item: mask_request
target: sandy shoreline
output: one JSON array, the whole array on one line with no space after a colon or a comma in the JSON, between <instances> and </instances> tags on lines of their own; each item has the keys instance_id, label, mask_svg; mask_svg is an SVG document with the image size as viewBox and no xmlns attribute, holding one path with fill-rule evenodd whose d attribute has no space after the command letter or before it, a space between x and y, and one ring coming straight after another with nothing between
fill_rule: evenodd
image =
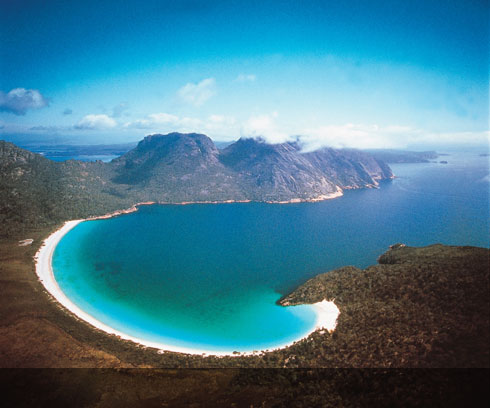
<instances>
[{"instance_id":1,"label":"sandy shoreline","mask_svg":"<svg viewBox=\"0 0 490 408\"><path fill-rule=\"evenodd\" d=\"M96 220L112 218L120 215L132 213L138 211L138 207L143 206L157 204L157 203L153 201L149 201L147 202L140 202L135 204L131 207L127 209L119 210L99 216L94 216L81 221L90 220Z\"/></svg>"},{"instance_id":2,"label":"sandy shoreline","mask_svg":"<svg viewBox=\"0 0 490 408\"><path fill-rule=\"evenodd\" d=\"M129 210L125 210L119 211L99 217L68 221L59 229L52 234L45 240L35 256L36 272L40 281L51 295L63 306L79 318L90 324L95 328L105 332L147 347L158 349L162 352L167 351L189 354L223 356L236 356L253 355L260 354L266 351L270 351L284 348L291 345L300 340L307 337L316 330L323 329L330 331L335 329L337 318L339 314L339 310L333 301L324 300L312 305L317 315L316 324L310 331L300 338L288 343L280 345L274 348L265 350L244 351L237 354L232 352L197 349L172 345L168 345L138 338L119 331L101 322L91 315L82 310L67 297L60 288L55 279L52 267L52 258L56 247L64 235L80 223L86 221L109 218L115 216L132 212L138 210L136 205Z\"/></svg>"},{"instance_id":3,"label":"sandy shoreline","mask_svg":"<svg viewBox=\"0 0 490 408\"><path fill-rule=\"evenodd\" d=\"M320 195L316 197L307 199L298 198L294 198L289 200L279 201L265 201L266 203L271 204L293 204L291 203L318 202L328 200L336 198L343 196L343 191L338 186L336 191L332 193Z\"/></svg>"}]
</instances>

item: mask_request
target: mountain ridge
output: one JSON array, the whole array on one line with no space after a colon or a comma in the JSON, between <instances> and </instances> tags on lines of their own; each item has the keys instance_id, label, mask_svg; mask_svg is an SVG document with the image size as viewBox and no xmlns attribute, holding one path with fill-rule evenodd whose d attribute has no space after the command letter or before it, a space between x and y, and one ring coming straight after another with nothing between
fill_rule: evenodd
<instances>
[{"instance_id":1,"label":"mountain ridge","mask_svg":"<svg viewBox=\"0 0 490 408\"><path fill-rule=\"evenodd\" d=\"M380 180L393 178L390 167L366 153L352 150L323 149L305 154L297 143L270 144L254 139L241 139L220 151L207 135L196 133L171 133L166 135L156 134L147 136L133 149L108 163L72 161L55 162L6 142L0 140L0 172L2 176L0 183L0 221L5 225L0 234L8 235L19 229L58 222L69 219L91 217L130 207L136 203L151 201L159 203L250 201L281 202L313 201L338 196L345 189L376 187Z\"/></svg>"},{"instance_id":2,"label":"mountain ridge","mask_svg":"<svg viewBox=\"0 0 490 408\"><path fill-rule=\"evenodd\" d=\"M149 135L134 149L113 161L120 175L113 180L117 183L135 184L134 179L145 183L145 188L153 183L153 199L160 200L159 196L166 200L170 197L155 191L156 185L163 186L173 179L171 190L183 186L199 183L206 185L206 192L195 192L184 199L207 200L249 199L255 201L265 201L312 200L318 197L336 193L343 189L370 187L376 187L379 180L393 178L391 170L385 163L359 151L349 150L322 149L311 153L303 153L299 145L295 143L269 144L259 139L241 139L221 150L217 149L212 140L203 134L193 133L185 134L171 133L166 135L157 134ZM218 187L227 187L228 197L223 189ZM174 197L172 201L178 201L180 197ZM133 179L127 176L133 173Z\"/></svg>"}]
</instances>

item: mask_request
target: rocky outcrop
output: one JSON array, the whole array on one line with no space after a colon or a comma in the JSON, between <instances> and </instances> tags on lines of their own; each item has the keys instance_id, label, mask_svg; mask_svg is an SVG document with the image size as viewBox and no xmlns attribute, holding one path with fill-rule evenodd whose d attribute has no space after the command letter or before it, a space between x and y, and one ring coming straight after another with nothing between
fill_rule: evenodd
<instances>
[{"instance_id":1,"label":"rocky outcrop","mask_svg":"<svg viewBox=\"0 0 490 408\"><path fill-rule=\"evenodd\" d=\"M247 193L252 200L267 201L283 201L297 198L306 200L333 193L338 190L337 184L332 180L318 167L311 163L308 157L300 152L299 147L293 143L287 143L271 145L259 140L251 139L241 139L223 150L220 159L224 165L235 172L238 182Z\"/></svg>"},{"instance_id":2,"label":"rocky outcrop","mask_svg":"<svg viewBox=\"0 0 490 408\"><path fill-rule=\"evenodd\" d=\"M189 134L171 133L167 135L151 135L146 137L132 150L108 164L113 169L115 176L110 180L116 184L128 184L128 193L136 195L143 200L149 200L161 202L208 201L241 200L245 199L244 193L237 184L236 175L222 164L219 159L220 153L210 138L204 135L193 133Z\"/></svg>"},{"instance_id":3,"label":"rocky outcrop","mask_svg":"<svg viewBox=\"0 0 490 408\"><path fill-rule=\"evenodd\" d=\"M360 151L325 149L311 153L303 153L297 143L268 144L261 140L253 139L241 139L222 150L218 150L210 138L201 134L186 134L173 133L166 135L152 135L145 138L137 147L111 163L116 175L112 181L118 184L128 184L131 191L143 194L144 198L164 202L246 200L279 202L293 200L314 200L320 197L327 197L344 189L370 187L377 186L378 180L392 178L392 173L387 165Z\"/></svg>"}]
</instances>

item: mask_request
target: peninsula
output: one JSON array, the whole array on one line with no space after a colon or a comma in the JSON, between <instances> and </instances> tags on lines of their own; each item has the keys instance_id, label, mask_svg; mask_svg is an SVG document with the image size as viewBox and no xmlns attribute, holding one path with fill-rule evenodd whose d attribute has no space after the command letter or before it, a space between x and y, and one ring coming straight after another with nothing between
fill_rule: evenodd
<instances>
[{"instance_id":1,"label":"peninsula","mask_svg":"<svg viewBox=\"0 0 490 408\"><path fill-rule=\"evenodd\" d=\"M76 161L54 162L39 155L19 148L11 143L0 141L1 202L0 209L1 235L8 236L39 226L55 225L68 220L95 217L133 207L138 202L173 203L259 201L275 203L314 201L338 197L344 189L377 187L379 181L392 178L393 174L388 165L367 153L356 150L324 148L314 152L303 153L298 143L268 144L261 140L241 139L222 150L217 149L212 140L203 134L170 133L166 135L149 135L133 149L109 163Z\"/></svg>"}]
</instances>

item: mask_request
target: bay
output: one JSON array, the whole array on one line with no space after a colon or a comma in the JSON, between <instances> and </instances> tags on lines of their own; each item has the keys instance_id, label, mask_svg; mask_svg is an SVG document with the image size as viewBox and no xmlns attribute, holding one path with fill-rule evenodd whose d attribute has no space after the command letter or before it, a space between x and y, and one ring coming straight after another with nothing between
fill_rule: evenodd
<instances>
[{"instance_id":1,"label":"bay","mask_svg":"<svg viewBox=\"0 0 490 408\"><path fill-rule=\"evenodd\" d=\"M316 316L310 306L282 307L274 304L280 297L315 275L345 265L364 267L376 263L377 257L395 243L400 242L413 246L423 246L435 243L489 247L489 185L488 158L469 153L443 157L448 163L427 163L390 165L398 178L380 183L380 188L346 191L343 197L323 202L280 205L261 203L247 203L200 205L158 205L141 207L138 212L110 219L84 222L73 229L59 243L53 256L53 270L60 287L75 304L106 324L132 336L171 345L209 351L251 351L277 347L301 338L313 328Z\"/></svg>"}]
</instances>

